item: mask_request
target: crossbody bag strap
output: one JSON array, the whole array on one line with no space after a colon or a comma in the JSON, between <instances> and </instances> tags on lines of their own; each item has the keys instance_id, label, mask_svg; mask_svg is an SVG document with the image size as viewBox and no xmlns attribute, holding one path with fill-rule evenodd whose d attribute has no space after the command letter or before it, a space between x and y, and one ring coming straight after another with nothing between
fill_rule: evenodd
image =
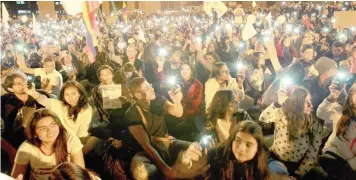
<instances>
[{"instance_id":1,"label":"crossbody bag strap","mask_svg":"<svg viewBox=\"0 0 356 180\"><path fill-rule=\"evenodd\" d=\"M144 125L144 127L146 131L147 135L148 133L148 125L147 120L144 115L141 108L137 105L136 106L137 110L138 108L139 114L140 114L142 118L141 118ZM168 140L169 142L168 137L167 139L168 135L166 135L167 137L162 137L150 136L150 139L158 142L166 142Z\"/></svg>"},{"instance_id":2,"label":"crossbody bag strap","mask_svg":"<svg viewBox=\"0 0 356 180\"><path fill-rule=\"evenodd\" d=\"M137 105L136 106L136 107L138 110L142 120L143 124L144 124L144 128L145 128L147 132L148 130L148 124L146 119L143 113L141 108Z\"/></svg>"}]
</instances>

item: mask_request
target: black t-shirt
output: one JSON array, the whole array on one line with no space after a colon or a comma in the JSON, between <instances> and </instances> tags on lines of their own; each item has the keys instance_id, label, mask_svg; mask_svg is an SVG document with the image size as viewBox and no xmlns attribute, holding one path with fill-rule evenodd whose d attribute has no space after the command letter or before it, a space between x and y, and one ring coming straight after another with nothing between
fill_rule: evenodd
<instances>
[{"instance_id":1,"label":"black t-shirt","mask_svg":"<svg viewBox=\"0 0 356 180\"><path fill-rule=\"evenodd\" d=\"M32 96L29 96L27 101L24 104L19 98L18 100L17 96L12 93L8 93L2 96L1 97L1 117L5 124L4 129L4 134L3 132L2 137L6 140L13 146L17 149L25 139L24 133L23 135L22 132L14 132L13 126L17 115L19 110L24 107L36 107L36 109L39 109L44 107L36 101Z\"/></svg>"},{"instance_id":2,"label":"black t-shirt","mask_svg":"<svg viewBox=\"0 0 356 180\"><path fill-rule=\"evenodd\" d=\"M166 124L163 117L163 109L164 103L168 100L161 96L157 96L155 99L150 102L150 108L148 112L147 112L143 110L142 111L146 119L148 127L147 132L149 136L161 137L165 137L165 136L167 132ZM146 129L143 123L142 118L138 110L135 105L134 105L130 107L126 113L125 119L127 126L130 126L141 125Z\"/></svg>"}]
</instances>

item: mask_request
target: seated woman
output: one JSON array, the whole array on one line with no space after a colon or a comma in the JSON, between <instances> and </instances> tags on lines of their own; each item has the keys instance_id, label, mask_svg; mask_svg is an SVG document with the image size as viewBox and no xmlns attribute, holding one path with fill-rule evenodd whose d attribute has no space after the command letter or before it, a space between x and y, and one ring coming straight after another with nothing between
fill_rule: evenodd
<instances>
[{"instance_id":1,"label":"seated woman","mask_svg":"<svg viewBox=\"0 0 356 180\"><path fill-rule=\"evenodd\" d=\"M222 179L220 180L244 179L248 180L251 179L258 180L262 180L271 179L269 169L267 164L268 152L265 147L263 140L263 136L262 129L258 124L249 120L240 122L231 132L229 138L220 145L212 150L208 154L208 164L211 166L207 173L207 180L213 180Z\"/></svg>"},{"instance_id":2,"label":"seated woman","mask_svg":"<svg viewBox=\"0 0 356 180\"><path fill-rule=\"evenodd\" d=\"M52 172L51 177L50 175L49 180L100 180L100 179L96 173L91 171L89 171L73 163L68 162L64 162L56 167L55 168Z\"/></svg>"},{"instance_id":3,"label":"seated woman","mask_svg":"<svg viewBox=\"0 0 356 180\"><path fill-rule=\"evenodd\" d=\"M287 86L282 85L278 93L278 102L272 104L263 111L259 120L264 123L274 123L275 127L273 144L270 149L271 153L271 158L278 161L271 161L269 165L272 171L277 172L296 177L302 177L306 174L316 165L318 152L319 151L322 139L322 125L320 121L311 114L312 107L310 95L307 90L301 87L294 87L294 89L287 88ZM286 94L292 94L288 97ZM281 166L282 163L286 166Z\"/></svg>"},{"instance_id":4,"label":"seated woman","mask_svg":"<svg viewBox=\"0 0 356 180\"><path fill-rule=\"evenodd\" d=\"M81 63L80 61L73 61L73 58L70 52L68 51L62 51L60 54L60 68L59 72L60 72L63 78L63 82L76 80L78 82L85 79L86 75L86 71L84 67Z\"/></svg>"},{"instance_id":5,"label":"seated woman","mask_svg":"<svg viewBox=\"0 0 356 180\"><path fill-rule=\"evenodd\" d=\"M216 92L220 89L228 89L232 90L237 94L239 102L243 100L244 96L244 90L243 83L244 79L237 78L238 80L235 79L230 76L230 71L227 66L224 62L218 62L213 65L212 73L208 81L205 84L205 93L204 91L205 97L206 109L208 109L208 107L212 101L213 98Z\"/></svg>"},{"instance_id":6,"label":"seated woman","mask_svg":"<svg viewBox=\"0 0 356 180\"><path fill-rule=\"evenodd\" d=\"M252 54L251 61L252 65L247 66L246 75L245 88L246 94L255 100L255 106L257 102L261 97L265 89L266 83L265 81L268 80L269 75L271 75L271 73L267 68L266 70L265 61L265 57L263 53L259 52L256 52Z\"/></svg>"},{"instance_id":7,"label":"seated woman","mask_svg":"<svg viewBox=\"0 0 356 180\"><path fill-rule=\"evenodd\" d=\"M355 105L356 99L356 84L353 84L349 91L346 102L344 106L337 101L342 91L335 88L338 85L334 81L330 88L330 94L328 98L326 98L318 108L317 112L317 116L322 119L326 121L331 121L333 129L331 134L323 149L323 155L320 156L319 162L321 166L328 174L330 179L354 179L356 176L356 127L355 115L356 109Z\"/></svg>"},{"instance_id":8,"label":"seated woman","mask_svg":"<svg viewBox=\"0 0 356 180\"><path fill-rule=\"evenodd\" d=\"M262 100L263 107L267 107L272 104L272 103L277 102L278 96L277 92L280 87L280 83L285 79L281 77L292 78L290 79L293 83L293 85L297 86L301 86L303 81L304 80L306 76L306 72L304 68L298 63L297 63L287 67L287 71L286 74L281 74L279 78L278 76L263 94L261 98L261 102Z\"/></svg>"},{"instance_id":9,"label":"seated woman","mask_svg":"<svg viewBox=\"0 0 356 180\"><path fill-rule=\"evenodd\" d=\"M47 109L38 109L29 121L26 130L27 139L18 149L15 160L15 164L10 175L15 178L21 174L25 174L29 164L31 168L30 179L47 180L51 174L51 169L59 164L70 161L78 165L83 168L85 168L84 160L82 150L83 145L81 143L78 137L74 136L66 131L61 121L54 111Z\"/></svg>"},{"instance_id":10,"label":"seated woman","mask_svg":"<svg viewBox=\"0 0 356 180\"><path fill-rule=\"evenodd\" d=\"M80 139L84 145L84 154L90 151L93 147L88 143L89 139L89 133L88 131L90 126L92 115L92 109L87 100L86 92L83 88L78 82L74 81L67 81L63 86L61 90L59 99L48 98L45 96L40 94L33 89L29 90L27 93L31 96L35 98L40 104L54 111L58 116L63 125L69 133L75 135Z\"/></svg>"},{"instance_id":11,"label":"seated woman","mask_svg":"<svg viewBox=\"0 0 356 180\"><path fill-rule=\"evenodd\" d=\"M181 65L181 77L183 81L179 84L182 90L183 97L182 100L183 112L183 116L179 118L175 118L171 116L169 116L170 121L166 121L168 129L171 135L177 138L182 140L193 141L197 133L202 129L204 124L203 119L198 117L201 113L201 105L203 93L203 85L197 80L194 66L186 62Z\"/></svg>"},{"instance_id":12,"label":"seated woman","mask_svg":"<svg viewBox=\"0 0 356 180\"><path fill-rule=\"evenodd\" d=\"M232 90L218 90L215 94L213 99L207 111L207 117L206 126L203 134L208 134L212 136L212 143L223 142L228 139L232 131L238 123L244 120L251 120L251 118L247 112L243 110L238 108L239 102L239 96L235 94ZM214 143L209 145L214 146Z\"/></svg>"}]
</instances>

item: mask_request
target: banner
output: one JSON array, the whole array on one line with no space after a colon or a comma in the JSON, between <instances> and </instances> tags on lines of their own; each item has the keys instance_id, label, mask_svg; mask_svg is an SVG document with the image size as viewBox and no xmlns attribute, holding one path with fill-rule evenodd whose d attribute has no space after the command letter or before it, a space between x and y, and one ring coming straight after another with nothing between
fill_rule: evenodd
<instances>
[{"instance_id":1,"label":"banner","mask_svg":"<svg viewBox=\"0 0 356 180\"><path fill-rule=\"evenodd\" d=\"M235 17L234 19L236 24L242 24L243 22L243 18L244 14L245 14L243 9L239 7L237 7L236 9L235 7L234 13L233 11Z\"/></svg>"},{"instance_id":2,"label":"banner","mask_svg":"<svg viewBox=\"0 0 356 180\"><path fill-rule=\"evenodd\" d=\"M144 33L141 27L140 26L138 37L138 39L146 43L147 43L146 40L145 35L144 37Z\"/></svg>"},{"instance_id":3,"label":"banner","mask_svg":"<svg viewBox=\"0 0 356 180\"><path fill-rule=\"evenodd\" d=\"M267 16L266 15L266 20L271 28L273 26L272 22L272 19L271 10Z\"/></svg>"},{"instance_id":4,"label":"banner","mask_svg":"<svg viewBox=\"0 0 356 180\"><path fill-rule=\"evenodd\" d=\"M2 3L2 23L5 25L7 25L9 20L9 14L6 7L4 3Z\"/></svg>"},{"instance_id":5,"label":"banner","mask_svg":"<svg viewBox=\"0 0 356 180\"><path fill-rule=\"evenodd\" d=\"M253 24L256 20L256 16L252 15L250 15L247 17L247 21L242 32L242 37L243 41L246 41L251 38L257 34L257 32L254 27Z\"/></svg>"},{"instance_id":6,"label":"banner","mask_svg":"<svg viewBox=\"0 0 356 180\"><path fill-rule=\"evenodd\" d=\"M73 16L83 12L82 8L82 4L81 1L62 1L62 5L65 11L68 15L72 15Z\"/></svg>"},{"instance_id":7,"label":"banner","mask_svg":"<svg viewBox=\"0 0 356 180\"><path fill-rule=\"evenodd\" d=\"M32 24L33 28L32 26L33 30L32 29L33 33L37 34L36 33L36 29L37 23L36 22L36 18L33 12L32 15L32 20L33 26Z\"/></svg>"},{"instance_id":8,"label":"banner","mask_svg":"<svg viewBox=\"0 0 356 180\"><path fill-rule=\"evenodd\" d=\"M106 19L106 23L109 24L116 24L118 17L119 16L107 16Z\"/></svg>"},{"instance_id":9,"label":"banner","mask_svg":"<svg viewBox=\"0 0 356 180\"><path fill-rule=\"evenodd\" d=\"M336 28L350 28L356 26L356 21L355 19L356 15L356 11L335 11L334 14L335 22L333 23L333 27Z\"/></svg>"},{"instance_id":10,"label":"banner","mask_svg":"<svg viewBox=\"0 0 356 180\"><path fill-rule=\"evenodd\" d=\"M203 10L209 15L210 15L212 11L211 12L212 8L216 11L219 18L223 16L228 10L228 9L224 3L220 1L214 1L216 2L210 1L212 2L208 1L210 2L205 1L203 5Z\"/></svg>"},{"instance_id":11,"label":"banner","mask_svg":"<svg viewBox=\"0 0 356 180\"><path fill-rule=\"evenodd\" d=\"M106 15L109 15L111 11L110 4L111 3L107 1L103 1L102 4L102 13Z\"/></svg>"},{"instance_id":12,"label":"banner","mask_svg":"<svg viewBox=\"0 0 356 180\"><path fill-rule=\"evenodd\" d=\"M56 18L57 16L55 9L55 6L54 1L38 1L38 9L40 18L48 20L51 18Z\"/></svg>"},{"instance_id":13,"label":"banner","mask_svg":"<svg viewBox=\"0 0 356 180\"><path fill-rule=\"evenodd\" d=\"M252 3L252 7L255 8L257 4L256 3L254 0Z\"/></svg>"},{"instance_id":14,"label":"banner","mask_svg":"<svg viewBox=\"0 0 356 180\"><path fill-rule=\"evenodd\" d=\"M121 98L121 85L101 85L99 89L101 92L103 103L103 109L112 109L121 108L122 106L122 104L119 98L120 96Z\"/></svg>"},{"instance_id":15,"label":"banner","mask_svg":"<svg viewBox=\"0 0 356 180\"><path fill-rule=\"evenodd\" d=\"M265 46L267 50L268 55L275 71L275 72L279 72L282 67L281 66L279 62L275 46L274 39L272 36L269 41L265 43Z\"/></svg>"}]
</instances>

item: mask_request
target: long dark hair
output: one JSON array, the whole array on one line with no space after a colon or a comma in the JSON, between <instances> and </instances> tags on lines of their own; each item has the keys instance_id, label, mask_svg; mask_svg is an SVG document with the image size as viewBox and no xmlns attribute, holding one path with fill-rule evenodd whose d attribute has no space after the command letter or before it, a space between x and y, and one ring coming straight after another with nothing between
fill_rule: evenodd
<instances>
[{"instance_id":1,"label":"long dark hair","mask_svg":"<svg viewBox=\"0 0 356 180\"><path fill-rule=\"evenodd\" d=\"M209 107L207 111L208 111L207 119L209 123L215 127L217 123L217 119L224 119L227 113L228 109L230 105L235 99L235 94L232 90L226 89L221 89L223 90L218 90L215 94L210 105L207 107Z\"/></svg>"},{"instance_id":2,"label":"long dark hair","mask_svg":"<svg viewBox=\"0 0 356 180\"><path fill-rule=\"evenodd\" d=\"M53 147L56 159L58 165L59 164L67 161L68 155L69 155L67 149L67 132L56 113L49 109L45 108L35 111L34 113L29 120L27 126L25 130L27 141L39 148L40 148L41 144L41 140L36 137L36 123L41 119L45 117L49 117L53 118L56 123L59 127L59 134L53 145Z\"/></svg>"},{"instance_id":3,"label":"long dark hair","mask_svg":"<svg viewBox=\"0 0 356 180\"><path fill-rule=\"evenodd\" d=\"M219 145L216 149L212 151L213 155L210 162L215 164L210 164L219 168L219 173L221 173L222 168L225 173L219 175L219 177L211 177L209 178L230 179L234 179L237 173L236 169L242 168L245 172L244 176L249 180L255 180L259 179L263 180L270 179L270 174L267 162L268 154L263 139L263 135L262 128L255 122L250 120L246 120L241 122L234 128L229 137L226 141ZM257 152L253 159L246 162L242 163L237 162L232 149L234 141L238 132L242 132L247 133L255 138L258 145ZM221 177L222 175L225 177Z\"/></svg>"},{"instance_id":4,"label":"long dark hair","mask_svg":"<svg viewBox=\"0 0 356 180\"><path fill-rule=\"evenodd\" d=\"M181 66L181 71L184 64L185 65L189 66L189 67L191 71L191 76L189 80L187 81L189 82L193 81L196 77L196 70L194 66L195 65L193 65L190 63L186 61L182 63Z\"/></svg>"},{"instance_id":5,"label":"long dark hair","mask_svg":"<svg viewBox=\"0 0 356 180\"><path fill-rule=\"evenodd\" d=\"M52 172L52 176L50 176L49 180L91 180L91 173L92 175L96 175L94 172L90 171L89 171L81 167L74 163L66 162L65 162L54 168L54 169Z\"/></svg>"},{"instance_id":6,"label":"long dark hair","mask_svg":"<svg viewBox=\"0 0 356 180\"><path fill-rule=\"evenodd\" d=\"M220 75L220 71L223 66L227 64L223 62L216 62L213 66L210 78L218 78Z\"/></svg>"},{"instance_id":7,"label":"long dark hair","mask_svg":"<svg viewBox=\"0 0 356 180\"><path fill-rule=\"evenodd\" d=\"M312 124L312 122L311 124L312 119L311 115L308 115L304 114L304 107L306 99L309 94L309 93L305 88L301 87L296 87L293 91L291 95L286 101L284 105L282 106L282 110L285 115L287 119L287 125L289 137L289 140L292 141L299 136L300 133L308 133ZM313 141L309 142L312 143Z\"/></svg>"},{"instance_id":8,"label":"long dark hair","mask_svg":"<svg viewBox=\"0 0 356 180\"><path fill-rule=\"evenodd\" d=\"M349 127L352 120L355 119L356 114L354 110L353 110L356 105L355 106L355 102L353 102L352 97L356 92L356 84L354 83L351 87L349 91L347 96L345 105L344 105L341 119L338 121L337 126L336 134L340 139L340 135L344 137L346 140L345 134Z\"/></svg>"},{"instance_id":9,"label":"long dark hair","mask_svg":"<svg viewBox=\"0 0 356 180\"><path fill-rule=\"evenodd\" d=\"M86 91L84 89L81 84L76 81L67 81L63 86L60 92L60 95L59 100L61 100L65 106L66 105L68 108L68 116L71 117L73 116L73 121L76 121L78 115L82 109L87 108L89 104L88 105L87 95ZM76 87L80 95L77 105L74 107L72 107L65 101L64 94L65 89L69 87Z\"/></svg>"}]
</instances>

